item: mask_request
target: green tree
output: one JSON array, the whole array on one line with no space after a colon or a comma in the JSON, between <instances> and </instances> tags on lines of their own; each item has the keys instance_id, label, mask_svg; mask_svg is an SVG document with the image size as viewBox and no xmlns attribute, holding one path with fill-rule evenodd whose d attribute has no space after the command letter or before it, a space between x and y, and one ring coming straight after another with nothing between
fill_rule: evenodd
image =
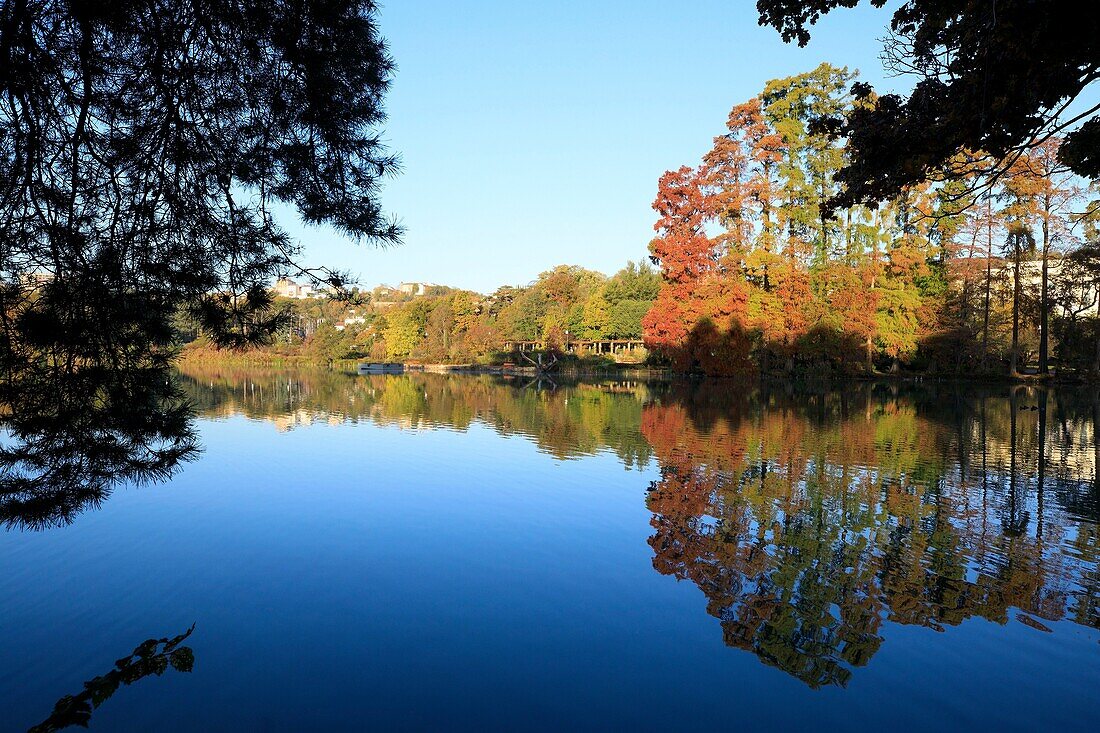
<instances>
[{"instance_id":1,"label":"green tree","mask_svg":"<svg viewBox=\"0 0 1100 733\"><path fill-rule=\"evenodd\" d=\"M390 359L404 359L409 357L421 344L425 336L429 307L423 299L395 308L386 317L387 324L384 333L387 355Z\"/></svg>"},{"instance_id":2,"label":"green tree","mask_svg":"<svg viewBox=\"0 0 1100 733\"><path fill-rule=\"evenodd\" d=\"M592 340L600 340L607 336L609 329L610 307L602 292L597 292L590 296L583 305L583 319L581 325L580 336L585 339Z\"/></svg>"},{"instance_id":3,"label":"green tree","mask_svg":"<svg viewBox=\"0 0 1100 733\"><path fill-rule=\"evenodd\" d=\"M784 142L784 157L778 168L784 199L781 208L789 229L789 245L803 250L805 244L811 245L814 259L822 263L832 254L837 224L823 204L833 196L837 189L833 179L844 163L845 152L840 143L819 126L820 122L847 114L852 104L846 88L855 76L846 69L823 63L812 71L790 77L768 81L762 94L764 113Z\"/></svg>"},{"instance_id":4,"label":"green tree","mask_svg":"<svg viewBox=\"0 0 1100 733\"><path fill-rule=\"evenodd\" d=\"M349 349L349 344L345 335L336 329L330 321L325 321L318 326L304 344L305 352L316 359L326 362L345 357Z\"/></svg>"},{"instance_id":5,"label":"green tree","mask_svg":"<svg viewBox=\"0 0 1100 733\"><path fill-rule=\"evenodd\" d=\"M603 291L604 299L611 304L615 304L622 300L649 301L655 300L659 292L661 283L660 275L652 266L645 262L636 263L631 261L622 269L609 279Z\"/></svg>"},{"instance_id":6,"label":"green tree","mask_svg":"<svg viewBox=\"0 0 1100 733\"><path fill-rule=\"evenodd\" d=\"M610 307L605 331L606 337L618 339L640 339L643 334L642 320L652 305L652 300L625 300L620 300Z\"/></svg>"}]
</instances>

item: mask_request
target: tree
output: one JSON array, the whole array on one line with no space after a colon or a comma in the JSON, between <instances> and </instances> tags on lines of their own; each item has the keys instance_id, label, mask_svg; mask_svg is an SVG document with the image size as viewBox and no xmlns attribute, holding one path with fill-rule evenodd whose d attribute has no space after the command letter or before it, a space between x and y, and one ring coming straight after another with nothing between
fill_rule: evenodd
<instances>
[{"instance_id":1,"label":"tree","mask_svg":"<svg viewBox=\"0 0 1100 733\"><path fill-rule=\"evenodd\" d=\"M1006 247L1012 259L1013 266L1012 273L1012 321L1011 344L1009 372L1010 376L1018 375L1020 331L1020 317L1022 290L1021 277L1021 261L1025 255L1033 253L1035 249L1035 241L1029 229L1021 223L1017 222L1010 225Z\"/></svg>"},{"instance_id":2,"label":"tree","mask_svg":"<svg viewBox=\"0 0 1100 733\"><path fill-rule=\"evenodd\" d=\"M1069 256L1069 266L1067 274L1070 279L1071 287L1079 285L1084 281L1092 290L1092 298L1096 305L1096 309L1094 321L1094 340L1095 346L1090 367L1093 377L1100 376L1100 243L1093 241L1079 248Z\"/></svg>"},{"instance_id":3,"label":"tree","mask_svg":"<svg viewBox=\"0 0 1100 733\"><path fill-rule=\"evenodd\" d=\"M441 361L445 360L452 356L455 322L455 314L449 297L443 297L434 302L426 318L425 337L423 348L430 359Z\"/></svg>"},{"instance_id":4,"label":"tree","mask_svg":"<svg viewBox=\"0 0 1100 733\"><path fill-rule=\"evenodd\" d=\"M611 306L608 318L607 330L605 335L610 338L623 339L640 339L643 335L642 322L653 301L649 300L620 300Z\"/></svg>"},{"instance_id":5,"label":"tree","mask_svg":"<svg viewBox=\"0 0 1100 733\"><path fill-rule=\"evenodd\" d=\"M713 269L715 265L712 242L704 230L713 202L708 200L702 188L701 173L683 165L677 171L667 171L658 181L658 192L652 208L660 215L653 228L659 233L650 243L651 261L660 266L665 284L644 322L648 345L661 349L681 347L693 323L679 296L689 295L695 281Z\"/></svg>"},{"instance_id":6,"label":"tree","mask_svg":"<svg viewBox=\"0 0 1100 733\"><path fill-rule=\"evenodd\" d=\"M393 359L401 359L409 357L417 348L426 334L426 329L428 317L428 306L422 299L394 309L392 313L387 315L384 335L387 357Z\"/></svg>"},{"instance_id":7,"label":"tree","mask_svg":"<svg viewBox=\"0 0 1100 733\"><path fill-rule=\"evenodd\" d=\"M846 92L847 85L855 77L846 69L823 63L812 71L786 78L768 81L761 96L764 114L782 140L783 157L778 167L785 197L786 218L790 235L789 246L812 243L813 258L820 264L830 256L835 224L825 204L835 193L834 176L844 163L845 152L838 141L819 128L820 121L849 114L851 102Z\"/></svg>"},{"instance_id":8,"label":"tree","mask_svg":"<svg viewBox=\"0 0 1100 733\"><path fill-rule=\"evenodd\" d=\"M1088 293L1058 281L1058 294L1050 289L1055 263L1075 242L1074 226L1082 223L1086 237L1095 237L1100 206L1094 202L1085 213L1072 213L1080 199L1080 180L1059 160L1060 138L1040 140L1006 160L991 160L985 152L962 151L953 156L952 165L968 171L965 178L931 174L870 205L855 203L835 208L848 149L832 132L830 119L848 117L875 100L851 98L844 89L853 75L824 63L812 71L768 82L759 96L736 105L700 165L666 172L658 181L656 236L650 244L651 260L661 268L661 287L642 324L647 344L682 369L712 368L720 350L743 357L718 341L721 334L736 336L730 343L750 344L751 358L764 372L781 362L786 371L861 370L871 372L886 358L892 366L937 369L942 364L961 372L1004 354L1014 374L1035 333L1041 371L1046 374L1058 332L1080 340L1075 323ZM994 186L981 191L976 182L1001 169ZM1004 259L992 256L997 241L1004 243ZM605 293L618 287L615 276Z\"/></svg>"},{"instance_id":9,"label":"tree","mask_svg":"<svg viewBox=\"0 0 1100 733\"><path fill-rule=\"evenodd\" d=\"M536 340L541 338L549 301L544 292L531 288L516 298L508 316L511 323L511 330L515 338L522 340Z\"/></svg>"},{"instance_id":10,"label":"tree","mask_svg":"<svg viewBox=\"0 0 1100 733\"><path fill-rule=\"evenodd\" d=\"M844 162L845 147L820 129L819 121L847 113L853 103L845 89L852 76L847 70L823 64L809 72L768 82L759 96L732 107L723 135L719 135L697 170L685 167L662 175L654 207L659 217L651 250L654 262L661 265L664 284L644 324L647 341L658 350L708 347L708 338L690 337L694 328L707 320L706 330L736 335L735 343L750 343L756 359L766 371L771 356L778 356L790 371L799 359L808 364L825 360L849 370L852 342L859 341L857 360L871 371L876 348L894 357L914 355L920 336L921 281L931 274L926 262L934 257L930 227L919 220L929 212L929 186L914 187L877 210L856 206L834 217L822 205L838 190L834 175ZM713 364L710 353L684 354L681 365ZM892 268L883 280L884 253ZM886 286L894 292L887 298L876 292Z\"/></svg>"},{"instance_id":11,"label":"tree","mask_svg":"<svg viewBox=\"0 0 1100 733\"><path fill-rule=\"evenodd\" d=\"M1003 162L993 174L1004 173L1019 154L1041 140L1083 121L1079 128L1066 133L1058 158L1076 173L1089 178L1100 177L1100 106L1092 106L1068 119L1061 114L1100 74L1100 53L1094 40L1100 33L1100 16L1071 3L1048 0L1025 2L979 2L972 0L906 0L894 12L886 55L891 70L917 76L917 83L909 98L889 94L876 98L868 84L855 85L856 96L870 103L856 108L846 120L835 120L834 133L849 138L849 160L837 176L845 187L831 199L830 206L845 206L857 202L875 203L925 179L929 172L948 168L959 150L984 151L990 160ZM860 0L757 0L761 24L777 28L785 40L805 45L810 37L809 27L832 9L856 6ZM871 4L881 8L886 0L871 0Z\"/></svg>"},{"instance_id":12,"label":"tree","mask_svg":"<svg viewBox=\"0 0 1100 733\"><path fill-rule=\"evenodd\" d=\"M965 207L959 230L964 242L957 243L952 256L953 274L957 274L962 280L961 324L966 328L970 314L970 286L976 275L981 275L981 287L978 295L980 302L980 326L975 326L972 335L980 332L978 361L983 369L986 365L989 352L991 319L992 313L994 241L999 238L996 234L1002 225L1002 218L995 208L992 192L988 191L971 205Z\"/></svg>"},{"instance_id":13,"label":"tree","mask_svg":"<svg viewBox=\"0 0 1100 733\"><path fill-rule=\"evenodd\" d=\"M604 296L608 303L615 304L622 300L650 301L656 298L661 286L661 277L648 262L635 263L631 261L610 279L604 289Z\"/></svg>"},{"instance_id":14,"label":"tree","mask_svg":"<svg viewBox=\"0 0 1100 733\"><path fill-rule=\"evenodd\" d=\"M1013 264L1012 317L1012 338L1009 373L1016 376L1019 357L1020 312L1022 292L1021 273L1021 259L1034 254L1036 245L1033 228L1038 215L1039 197L1044 186L1042 180L1036 176L1029 157L1020 157L1013 165L1004 182L1004 196L1008 201L1003 213L1007 222L1008 237L1006 241L1006 248Z\"/></svg>"},{"instance_id":15,"label":"tree","mask_svg":"<svg viewBox=\"0 0 1100 733\"><path fill-rule=\"evenodd\" d=\"M652 206L659 216L654 228L659 234L650 244L651 261L661 266L664 280L680 284L688 284L715 269L717 259L713 250L713 243L704 230L712 211L715 201L708 197L703 189L705 171L682 167L675 171L668 171L659 179L657 197Z\"/></svg>"},{"instance_id":16,"label":"tree","mask_svg":"<svg viewBox=\"0 0 1100 733\"><path fill-rule=\"evenodd\" d=\"M1059 161L1058 154L1061 144L1061 138L1050 138L1036 146L1022 160L1026 161L1028 168L1027 174L1035 179L1038 189L1036 199L1037 208L1036 215L1039 221L1041 236L1040 244L1041 266L1039 369L1044 376L1049 373L1049 348L1051 303L1049 289L1049 261L1053 245L1057 242L1065 242L1070 236L1070 222L1071 208L1078 198L1080 191L1068 169Z\"/></svg>"},{"instance_id":17,"label":"tree","mask_svg":"<svg viewBox=\"0 0 1100 733\"><path fill-rule=\"evenodd\" d=\"M322 322L306 341L304 345L306 352L315 358L324 362L328 362L345 356L348 350L348 344L342 333L336 330L332 323L326 320Z\"/></svg>"},{"instance_id":18,"label":"tree","mask_svg":"<svg viewBox=\"0 0 1100 733\"><path fill-rule=\"evenodd\" d=\"M570 329L570 333L589 340L599 340L607 337L610 324L610 308L603 292L598 292L589 297L583 304L577 304L581 307L582 319L579 330Z\"/></svg>"},{"instance_id":19,"label":"tree","mask_svg":"<svg viewBox=\"0 0 1100 733\"><path fill-rule=\"evenodd\" d=\"M377 129L384 118L382 100L394 67L378 31L372 0L260 0L243 4L215 0L197 3L174 0L115 0L109 3L20 0L0 3L0 235L4 309L61 308L60 295L79 297L88 283L99 283L99 299L84 297L85 307L68 309L94 321L102 303L138 291L164 321L180 306L186 306L221 345L239 345L263 338L274 327L266 284L273 275L296 268L297 245L275 224L270 208L276 201L292 205L307 222L329 224L352 238L379 243L396 242L400 228L382 214L377 200L380 182L397 169L397 160L383 148ZM30 300L20 282L25 275L40 273L53 277L40 288L56 296ZM340 274L322 270L310 274L341 284ZM9 341L26 341L27 334L9 333Z\"/></svg>"}]
</instances>

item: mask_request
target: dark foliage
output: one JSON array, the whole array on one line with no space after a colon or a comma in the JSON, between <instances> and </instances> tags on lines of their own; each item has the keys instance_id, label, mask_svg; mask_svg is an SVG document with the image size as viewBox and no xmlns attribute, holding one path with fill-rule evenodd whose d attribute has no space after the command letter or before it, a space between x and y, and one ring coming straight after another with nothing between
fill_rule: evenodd
<instances>
[{"instance_id":1,"label":"dark foliage","mask_svg":"<svg viewBox=\"0 0 1100 733\"><path fill-rule=\"evenodd\" d=\"M170 378L166 365L151 361L118 369L100 366L68 367L61 365L24 371L18 381L7 381L0 392L0 403L19 406L9 414L0 414L5 439L0 444L0 525L33 530L68 524L82 511L98 506L120 482L140 485L169 478L180 463L193 458L198 451L189 404Z\"/></svg>"},{"instance_id":2,"label":"dark foliage","mask_svg":"<svg viewBox=\"0 0 1100 733\"><path fill-rule=\"evenodd\" d=\"M308 222L329 224L354 238L380 243L395 242L400 230L381 213L377 199L380 181L398 165L377 138L393 64L377 31L374 3L367 0L212 0L196 3L173 0L0 0L0 276L6 284L5 311L18 307L59 308L58 297L26 302L28 277L61 283L53 295L99 280L106 296L124 298L134 291L157 303L159 316L187 306L220 343L234 345L261 339L271 326L268 301L261 287L272 275L293 269L297 248L275 223L269 207L274 201L293 205Z\"/></svg>"},{"instance_id":3,"label":"dark foliage","mask_svg":"<svg viewBox=\"0 0 1100 733\"><path fill-rule=\"evenodd\" d=\"M876 98L868 84L857 84L853 90L862 102L842 125L833 125L834 132L850 138L851 159L837 177L845 189L829 202L832 207L887 200L903 189L947 168L959 149L984 152L992 160L1011 161L1015 153L1083 119L1081 127L1066 134L1060 158L1078 174L1088 177L1100 176L1100 124L1095 107L1067 120L1061 113L1091 83L1100 77L1100 15L1081 5L1053 0L908 0L894 12L885 56L892 69L920 77L909 99L890 94ZM859 0L759 0L760 23L775 26L786 40L809 41L809 28L824 14L836 8L854 8ZM885 0L871 0L872 5L881 7Z\"/></svg>"}]
</instances>

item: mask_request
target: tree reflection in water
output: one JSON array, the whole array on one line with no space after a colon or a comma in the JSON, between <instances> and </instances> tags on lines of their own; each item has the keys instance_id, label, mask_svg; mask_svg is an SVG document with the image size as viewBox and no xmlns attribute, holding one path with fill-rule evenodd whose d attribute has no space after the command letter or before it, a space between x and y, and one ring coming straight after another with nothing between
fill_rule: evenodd
<instances>
[{"instance_id":1,"label":"tree reflection in water","mask_svg":"<svg viewBox=\"0 0 1100 733\"><path fill-rule=\"evenodd\" d=\"M844 684L889 641L891 622L942 630L976 617L1002 624L1019 621L1039 633L1062 621L1100 629L1100 485L1097 480L1100 397L1095 391L957 387L913 388L876 384L824 390L739 388L735 383L562 382L560 389L538 391L492 377L449 377L431 374L359 377L337 373L187 366L179 381L198 412L213 417L242 413L290 430L313 421L368 422L393 427L445 427L462 431L477 422L505 435L521 434L558 459L611 451L628 467L653 465L660 471L645 495L654 532L649 539L657 571L694 582L707 597L707 612L720 621L725 641L815 687ZM33 445L58 446L54 463L28 462L40 483L5 472L5 514L31 526L71 519L73 501L49 512L13 502L12 487L57 484L94 489L102 482L68 480L72 475L103 476L110 472L75 470L100 465L128 466L133 474L159 475L194 450L182 399L148 375L98 392L119 398L96 401L101 413L84 423L96 438L83 444L34 427L73 420L60 412L93 388L73 386L37 414L56 415L38 423L14 420ZM158 406L149 419L137 419L126 405ZM91 451L91 441L108 447Z\"/></svg>"},{"instance_id":2,"label":"tree reflection in water","mask_svg":"<svg viewBox=\"0 0 1100 733\"><path fill-rule=\"evenodd\" d=\"M0 522L10 528L41 529L70 523L82 510L98 506L118 483L139 484L168 479L181 462L192 458L198 450L189 404L173 381L166 364L150 356L139 363L118 367L106 363L54 364L27 369L5 382L0 393Z\"/></svg>"},{"instance_id":3,"label":"tree reflection in water","mask_svg":"<svg viewBox=\"0 0 1100 733\"><path fill-rule=\"evenodd\" d=\"M124 482L133 485L168 479L181 462L192 458L198 451L190 407L163 360L148 354L124 367L82 360L66 363L44 361L8 376L0 391L0 521L8 528L38 530L69 524L81 511L98 507L116 485ZM192 633L193 627L177 637L146 640L105 674L85 682L82 692L60 698L47 719L30 730L43 733L76 725L87 727L92 711L123 686L168 669L191 671L194 657L191 649L180 644Z\"/></svg>"},{"instance_id":4,"label":"tree reflection in water","mask_svg":"<svg viewBox=\"0 0 1100 733\"><path fill-rule=\"evenodd\" d=\"M1004 625L1018 608L1017 618L1037 630L1062 619L1100 628L1095 431L1096 397L1050 401L1044 390L1013 390L1009 398L965 398L959 390L906 396L879 388L800 394L765 392L737 396L723 387L680 388L669 398L646 406L641 426L660 463L660 477L648 487L655 569L694 582L708 598L707 612L720 620L726 644L746 650L813 687L847 684L854 669L866 664L887 639L886 621L941 630L976 616Z\"/></svg>"},{"instance_id":5,"label":"tree reflection in water","mask_svg":"<svg viewBox=\"0 0 1100 733\"><path fill-rule=\"evenodd\" d=\"M180 645L195 631L193 625L183 633L173 638L148 639L134 649L130 655L118 660L110 671L85 682L81 691L74 695L67 695L58 700L50 716L41 723L29 729L28 733L48 733L73 726L88 727L92 712L117 691L121 685L129 685L150 675L160 676L170 668L180 672L190 672L194 664L194 654L192 648Z\"/></svg>"},{"instance_id":6,"label":"tree reflection in water","mask_svg":"<svg viewBox=\"0 0 1100 733\"><path fill-rule=\"evenodd\" d=\"M842 685L886 643L888 621L942 630L978 616L1002 625L1014 619L1040 630L1061 619L1100 629L1100 554L1097 426L1100 422L1100 398L1095 391L1006 388L990 391L966 385L919 388L879 384L821 390L745 390L735 383L638 383L564 384L562 389L540 393L494 379L419 375L368 377L206 368L188 372L185 381L206 414L243 413L272 420L283 430L315 420L370 421L384 425L466 427L478 420L504 434L523 433L556 457L573 457L611 449L628 465L645 465L655 455L661 476L648 489L655 569L698 584L708 599L707 611L721 622L726 644L747 650L812 686Z\"/></svg>"},{"instance_id":7,"label":"tree reflection in water","mask_svg":"<svg viewBox=\"0 0 1100 733\"><path fill-rule=\"evenodd\" d=\"M138 484L168 478L179 463L197 452L190 407L170 377L172 295L157 287L136 289L119 285L126 271L108 252L30 289L7 281L0 282L0 521L10 527L37 529L70 523L81 510L99 504L120 481Z\"/></svg>"},{"instance_id":8,"label":"tree reflection in water","mask_svg":"<svg viewBox=\"0 0 1100 733\"><path fill-rule=\"evenodd\" d=\"M649 445L638 430L643 406L658 385L612 380L585 383L558 377L559 389L527 387L533 382L525 377L511 381L489 376L451 376L427 373L358 376L327 370L291 370L248 367L184 364L179 380L198 413L212 418L237 414L271 421L280 432L316 422L354 423L365 422L394 428L437 427L464 430L478 422L503 435L523 435L557 458L570 459L611 449L627 466L642 466L652 457Z\"/></svg>"}]
</instances>

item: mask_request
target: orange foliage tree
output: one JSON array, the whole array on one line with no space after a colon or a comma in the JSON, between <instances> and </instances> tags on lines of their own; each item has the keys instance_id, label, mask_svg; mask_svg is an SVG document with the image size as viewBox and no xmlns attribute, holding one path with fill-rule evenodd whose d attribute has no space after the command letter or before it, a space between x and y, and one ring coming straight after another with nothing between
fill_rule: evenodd
<instances>
[{"instance_id":1,"label":"orange foliage tree","mask_svg":"<svg viewBox=\"0 0 1100 733\"><path fill-rule=\"evenodd\" d=\"M1005 167L1007 174L984 199L979 193L993 163L982 153L959 153L957 163L970 177L923 181L906 187L889 200L832 211L823 204L843 198L835 174L843 168L848 152L832 131L855 107L847 88L853 77L847 70L823 64L811 72L769 82L759 96L732 107L725 128L696 168L684 166L661 176L653 207L658 216L650 256L661 269L663 286L642 325L647 346L678 370L735 375L755 370L815 373L872 373L883 368L944 368L967 372L1001 363L1012 371L1031 354L1021 345L1022 330L1037 323L1039 372L1046 372L1052 350L1051 333L1059 329L1082 344L1080 314L1092 302L1077 282L1057 280L1051 261L1072 239L1073 206L1082 191L1057 162L1057 139L1040 142ZM993 239L1009 233L1004 261L993 258ZM1033 269L1041 275L1037 294L1026 293ZM1024 309L1033 299L1038 301L1037 315ZM1026 262L1041 258L1041 269ZM1100 333L1100 314L1092 328Z\"/></svg>"}]
</instances>

